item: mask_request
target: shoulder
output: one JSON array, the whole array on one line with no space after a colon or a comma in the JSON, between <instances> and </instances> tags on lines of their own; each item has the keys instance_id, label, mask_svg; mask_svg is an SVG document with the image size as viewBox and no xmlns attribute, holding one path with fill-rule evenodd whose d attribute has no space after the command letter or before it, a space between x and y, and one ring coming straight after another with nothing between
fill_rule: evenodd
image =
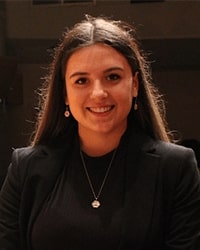
<instances>
[{"instance_id":1,"label":"shoulder","mask_svg":"<svg viewBox=\"0 0 200 250\"><path fill-rule=\"evenodd\" d=\"M188 184L192 182L195 183L200 183L200 177L197 165L197 163L195 155L192 149L187 148L182 146L171 143L164 142L160 141L156 141L154 145L154 154L155 154L159 157L160 161L160 169L162 173L165 177L164 179L169 183L175 181L181 180Z\"/></svg>"},{"instance_id":2,"label":"shoulder","mask_svg":"<svg viewBox=\"0 0 200 250\"><path fill-rule=\"evenodd\" d=\"M14 176L19 179L21 180L25 178L24 177L28 175L28 171L30 172L31 168L33 171L37 166L40 161L40 160L37 159L41 159L45 157L48 153L48 149L42 146L37 146L33 147L29 146L27 147L15 148L12 153L11 161L10 165L8 169L8 176Z\"/></svg>"},{"instance_id":3,"label":"shoulder","mask_svg":"<svg viewBox=\"0 0 200 250\"><path fill-rule=\"evenodd\" d=\"M29 146L27 147L23 147L14 149L14 150L12 154L11 165L18 165L22 166L23 165L28 165L26 164L34 159L38 158L42 158L46 156L50 153L47 147L43 146L35 146L33 147Z\"/></svg>"},{"instance_id":4,"label":"shoulder","mask_svg":"<svg viewBox=\"0 0 200 250\"><path fill-rule=\"evenodd\" d=\"M25 160L30 159L36 156L44 156L49 154L49 150L48 147L38 145L40 146L32 146L17 148L14 149L12 154L12 158L16 159L17 160Z\"/></svg>"},{"instance_id":5,"label":"shoulder","mask_svg":"<svg viewBox=\"0 0 200 250\"><path fill-rule=\"evenodd\" d=\"M157 141L155 144L155 153L159 155L163 161L167 161L169 166L169 164L173 166L175 165L182 166L182 168L189 165L192 167L197 168L197 163L195 155L193 150L189 148L187 148L183 146L177 145L173 143L169 143L160 141Z\"/></svg>"},{"instance_id":6,"label":"shoulder","mask_svg":"<svg viewBox=\"0 0 200 250\"><path fill-rule=\"evenodd\" d=\"M175 168L181 166L181 167L189 164L194 166L197 167L197 164L195 156L193 150L176 144L155 139L144 133L140 131L132 131L129 137L129 147L128 145L129 150L128 154L132 157L131 155L136 154L142 159L146 159L146 162L150 161L153 162L159 162L160 167L169 166L169 168Z\"/></svg>"},{"instance_id":7,"label":"shoulder","mask_svg":"<svg viewBox=\"0 0 200 250\"><path fill-rule=\"evenodd\" d=\"M192 149L181 146L174 143L171 143L158 140L154 140L151 147L150 147L152 152L156 155L160 157L161 161L162 162L166 162L166 164L174 166L177 165L181 166L190 165L197 167L197 163L196 160L195 155Z\"/></svg>"},{"instance_id":8,"label":"shoulder","mask_svg":"<svg viewBox=\"0 0 200 250\"><path fill-rule=\"evenodd\" d=\"M174 143L172 143L161 141L157 140L159 141L154 141L154 144L153 144L155 152L156 153L159 155L167 157L173 157L177 158L192 157L192 158L194 157L194 153L192 149L187 148L183 146L178 145Z\"/></svg>"},{"instance_id":9,"label":"shoulder","mask_svg":"<svg viewBox=\"0 0 200 250\"><path fill-rule=\"evenodd\" d=\"M46 146L48 145L39 145L35 146L30 146L18 148L15 148L12 154L12 159L14 159L18 161L23 162L29 161L33 159L40 159L44 158L47 159L53 157L59 156L61 153L62 155L65 150L65 147L59 147L61 148Z\"/></svg>"},{"instance_id":10,"label":"shoulder","mask_svg":"<svg viewBox=\"0 0 200 250\"><path fill-rule=\"evenodd\" d=\"M22 184L24 181L34 177L41 178L46 178L48 179L51 175L56 176L62 168L67 157L66 153L65 148L51 148L47 146L41 145L37 145L39 146L30 147L16 148L13 152L10 167L9 165L8 175L15 175L19 179Z\"/></svg>"},{"instance_id":11,"label":"shoulder","mask_svg":"<svg viewBox=\"0 0 200 250\"><path fill-rule=\"evenodd\" d=\"M193 173L197 171L198 170L195 155L192 149L187 148L176 144L153 139L148 137L146 137L143 141L142 147L143 155L148 155L149 159L153 159L157 158L159 162L160 169L163 173L167 173L182 174L188 172Z\"/></svg>"},{"instance_id":12,"label":"shoulder","mask_svg":"<svg viewBox=\"0 0 200 250\"><path fill-rule=\"evenodd\" d=\"M24 157L28 157L32 155L34 155L43 151L42 148L44 147L38 146L26 146L28 147L14 148L13 152L14 156L18 156L23 158Z\"/></svg>"},{"instance_id":13,"label":"shoulder","mask_svg":"<svg viewBox=\"0 0 200 250\"><path fill-rule=\"evenodd\" d=\"M159 157L163 159L183 159L188 157L195 158L193 150L189 148L187 148L171 142L167 142L153 138L142 131L140 130L135 132L133 128L130 134L129 138L130 146L130 150L131 154L134 148L139 148L137 149L145 154L146 154Z\"/></svg>"}]
</instances>

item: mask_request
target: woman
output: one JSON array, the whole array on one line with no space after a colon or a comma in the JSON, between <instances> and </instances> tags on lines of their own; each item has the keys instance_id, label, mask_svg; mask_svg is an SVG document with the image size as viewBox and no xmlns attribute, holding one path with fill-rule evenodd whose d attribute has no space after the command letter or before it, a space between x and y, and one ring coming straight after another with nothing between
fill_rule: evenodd
<instances>
[{"instance_id":1,"label":"woman","mask_svg":"<svg viewBox=\"0 0 200 250\"><path fill-rule=\"evenodd\" d=\"M62 41L56 50L43 91L40 111L31 146L14 151L8 174L0 194L0 249L46 250L77 249L123 249L144 249L148 250L173 249L197 249L198 237L200 230L200 180L194 156L191 150L171 143L164 119L164 106L157 91L152 85L147 63L138 46L132 27L122 22L98 18L88 17L64 34Z\"/></svg>"}]
</instances>

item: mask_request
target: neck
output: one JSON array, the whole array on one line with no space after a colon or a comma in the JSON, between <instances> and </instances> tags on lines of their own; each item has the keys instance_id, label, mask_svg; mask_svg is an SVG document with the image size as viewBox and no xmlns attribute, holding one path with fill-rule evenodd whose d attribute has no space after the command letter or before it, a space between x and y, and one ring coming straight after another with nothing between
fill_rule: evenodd
<instances>
[{"instance_id":1,"label":"neck","mask_svg":"<svg viewBox=\"0 0 200 250\"><path fill-rule=\"evenodd\" d=\"M121 130L123 131L115 131L117 132L111 134L97 133L92 133L91 131L88 133L84 133L84 134L79 131L79 135L81 144L81 149L87 154L91 156L100 156L105 154L113 150L118 147L121 138L125 131L126 130Z\"/></svg>"}]
</instances>

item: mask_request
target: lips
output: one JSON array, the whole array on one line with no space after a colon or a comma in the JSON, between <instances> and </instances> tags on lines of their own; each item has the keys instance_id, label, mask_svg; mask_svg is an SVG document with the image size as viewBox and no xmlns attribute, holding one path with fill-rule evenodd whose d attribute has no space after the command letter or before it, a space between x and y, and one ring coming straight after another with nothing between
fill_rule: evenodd
<instances>
[{"instance_id":1,"label":"lips","mask_svg":"<svg viewBox=\"0 0 200 250\"><path fill-rule=\"evenodd\" d=\"M104 107L92 107L88 108L88 110L94 113L104 113L108 112L113 109L114 106L106 106Z\"/></svg>"}]
</instances>

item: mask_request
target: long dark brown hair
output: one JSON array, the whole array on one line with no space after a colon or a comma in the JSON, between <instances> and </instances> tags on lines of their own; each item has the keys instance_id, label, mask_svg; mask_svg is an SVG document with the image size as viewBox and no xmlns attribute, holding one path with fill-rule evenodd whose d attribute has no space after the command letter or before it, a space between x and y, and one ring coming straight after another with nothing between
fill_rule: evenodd
<instances>
[{"instance_id":1,"label":"long dark brown hair","mask_svg":"<svg viewBox=\"0 0 200 250\"><path fill-rule=\"evenodd\" d=\"M55 49L52 63L50 65L48 74L45 80L44 85L41 91L39 110L35 130L32 137L31 142L32 145L45 144L52 142L63 135L73 127L77 126L77 122L72 115L68 118L64 117L65 107L65 94L66 96L65 80L64 76L67 62L71 54L78 49L90 45L97 43L103 43L112 47L122 54L127 60L131 68L133 73L138 72L139 82L139 91L137 100L139 109L137 111L131 110L129 117L130 119L134 119L136 124L146 133L155 139L159 139L165 141L170 141L170 139L165 119L165 108L163 100L152 82L149 64L144 54L140 48L137 41L134 27L124 22L112 20L101 17L94 18L86 15L86 19L76 25L72 28L64 32L63 36L59 44Z\"/></svg>"}]
</instances>

